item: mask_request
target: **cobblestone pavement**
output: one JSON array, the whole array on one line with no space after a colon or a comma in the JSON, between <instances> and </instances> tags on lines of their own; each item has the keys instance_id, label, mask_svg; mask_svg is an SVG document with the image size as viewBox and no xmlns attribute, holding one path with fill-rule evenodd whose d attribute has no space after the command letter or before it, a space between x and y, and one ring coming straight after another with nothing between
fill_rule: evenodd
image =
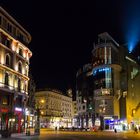
<instances>
[{"instance_id":1,"label":"cobblestone pavement","mask_svg":"<svg viewBox=\"0 0 140 140\"><path fill-rule=\"evenodd\" d=\"M34 137L34 135L30 136L26 136L24 132L24 134L12 134L11 138L8 138L8 140L20 140L18 139L25 140L128 140L126 139L131 140L140 140L140 132L137 134L133 134L135 133L131 131L127 132L121 132L115 133L111 131L95 132L85 132L77 131L79 132L75 131L74 132L72 131L48 131L44 129L45 130L41 130L41 132L40 136L35 135ZM0 140L5 140L7 139L0 138Z\"/></svg>"}]
</instances>

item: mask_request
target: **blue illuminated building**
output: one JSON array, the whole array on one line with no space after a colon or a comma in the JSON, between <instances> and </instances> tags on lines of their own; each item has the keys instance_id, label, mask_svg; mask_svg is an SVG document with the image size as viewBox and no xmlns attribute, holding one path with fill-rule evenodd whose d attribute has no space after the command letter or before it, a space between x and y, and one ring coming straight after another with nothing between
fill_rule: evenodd
<instances>
[{"instance_id":1,"label":"blue illuminated building","mask_svg":"<svg viewBox=\"0 0 140 140\"><path fill-rule=\"evenodd\" d=\"M90 65L86 65L86 69L81 69L77 72L76 81L76 92L77 108L78 114L77 118L78 122L78 127L90 127L92 126L101 127L104 129L114 129L115 127L124 129L128 129L140 124L140 120L139 116L140 112L140 96L139 92L140 90L140 86L137 84L140 83L140 67L138 63L137 55L134 56L135 52L129 53L132 49L131 47L128 51L128 46L123 45L119 45L109 34L105 32L98 35L98 42L94 46L92 52L92 62Z\"/></svg>"}]
</instances>

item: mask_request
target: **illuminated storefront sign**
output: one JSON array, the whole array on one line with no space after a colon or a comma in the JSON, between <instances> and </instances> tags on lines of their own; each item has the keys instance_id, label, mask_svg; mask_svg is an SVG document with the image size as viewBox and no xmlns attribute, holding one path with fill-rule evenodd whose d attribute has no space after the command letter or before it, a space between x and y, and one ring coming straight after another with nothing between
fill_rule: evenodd
<instances>
[{"instance_id":1,"label":"illuminated storefront sign","mask_svg":"<svg viewBox=\"0 0 140 140\"><path fill-rule=\"evenodd\" d=\"M100 126L101 124L101 123L100 119L96 118L95 121L95 126Z\"/></svg>"},{"instance_id":2,"label":"illuminated storefront sign","mask_svg":"<svg viewBox=\"0 0 140 140\"><path fill-rule=\"evenodd\" d=\"M5 108L1 108L0 111L1 112L7 113L9 110Z\"/></svg>"},{"instance_id":3,"label":"illuminated storefront sign","mask_svg":"<svg viewBox=\"0 0 140 140\"><path fill-rule=\"evenodd\" d=\"M22 110L22 108L16 107L15 106L15 111L17 111L21 112Z\"/></svg>"},{"instance_id":4,"label":"illuminated storefront sign","mask_svg":"<svg viewBox=\"0 0 140 140\"><path fill-rule=\"evenodd\" d=\"M93 71L93 75L95 75L100 72L110 71L112 69L108 67L104 67L106 68L102 68L94 70Z\"/></svg>"}]
</instances>

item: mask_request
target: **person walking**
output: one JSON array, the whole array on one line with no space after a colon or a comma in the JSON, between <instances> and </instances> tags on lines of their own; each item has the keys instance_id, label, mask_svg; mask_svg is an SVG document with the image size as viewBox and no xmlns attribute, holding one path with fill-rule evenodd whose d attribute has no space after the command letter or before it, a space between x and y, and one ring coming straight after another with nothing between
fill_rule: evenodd
<instances>
[{"instance_id":1,"label":"person walking","mask_svg":"<svg viewBox=\"0 0 140 140\"><path fill-rule=\"evenodd\" d=\"M134 134L138 134L138 130L136 126L135 126L134 130Z\"/></svg>"},{"instance_id":2,"label":"person walking","mask_svg":"<svg viewBox=\"0 0 140 140\"><path fill-rule=\"evenodd\" d=\"M117 129L115 127L114 132L117 133Z\"/></svg>"},{"instance_id":3,"label":"person walking","mask_svg":"<svg viewBox=\"0 0 140 140\"><path fill-rule=\"evenodd\" d=\"M55 128L55 131L57 131L57 125Z\"/></svg>"}]
</instances>

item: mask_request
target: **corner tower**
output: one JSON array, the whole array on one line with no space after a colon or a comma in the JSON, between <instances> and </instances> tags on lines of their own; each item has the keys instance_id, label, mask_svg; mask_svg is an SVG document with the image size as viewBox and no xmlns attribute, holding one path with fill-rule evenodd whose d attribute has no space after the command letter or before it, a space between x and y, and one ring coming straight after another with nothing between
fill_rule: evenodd
<instances>
[{"instance_id":1,"label":"corner tower","mask_svg":"<svg viewBox=\"0 0 140 140\"><path fill-rule=\"evenodd\" d=\"M100 120L101 126L108 129L112 126L107 122L110 122L110 120L118 119L120 117L119 114L119 102L116 95L119 95L120 89L120 73L121 69L119 51L119 45L107 32L98 35L98 43L94 45L94 47L92 51L92 57L93 71L92 69L93 75L94 87L94 91L95 113L95 125L97 120Z\"/></svg>"},{"instance_id":2,"label":"corner tower","mask_svg":"<svg viewBox=\"0 0 140 140\"><path fill-rule=\"evenodd\" d=\"M25 108L28 97L28 83L29 79L28 75L29 69L29 62L30 58L32 55L32 53L28 47L28 43L29 44L31 40L31 36L16 20L12 17L1 7L0 8L0 115L1 121L4 114L10 114L12 115L5 117L5 122L0 123L2 125L1 128L5 127L10 128L12 127L14 132L20 132L23 130L24 126L24 118Z\"/></svg>"}]
</instances>

